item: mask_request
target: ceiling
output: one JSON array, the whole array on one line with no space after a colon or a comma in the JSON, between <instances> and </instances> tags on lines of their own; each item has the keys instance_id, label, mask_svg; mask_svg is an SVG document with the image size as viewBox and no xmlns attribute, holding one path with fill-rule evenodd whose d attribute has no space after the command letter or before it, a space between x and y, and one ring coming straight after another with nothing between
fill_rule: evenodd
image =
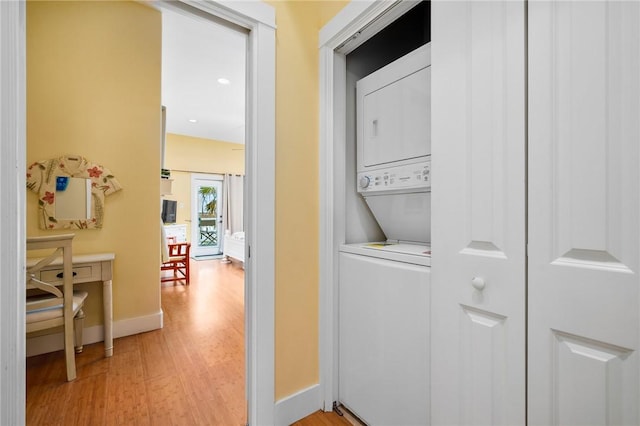
<instances>
[{"instance_id":1,"label":"ceiling","mask_svg":"<svg viewBox=\"0 0 640 426\"><path fill-rule=\"evenodd\" d=\"M245 72L247 35L242 32L226 27L203 18L182 12L164 9L162 13L162 103L166 108L166 132L171 133L243 144L245 129ZM221 78L227 79L229 84L222 84L217 81Z\"/></svg>"}]
</instances>

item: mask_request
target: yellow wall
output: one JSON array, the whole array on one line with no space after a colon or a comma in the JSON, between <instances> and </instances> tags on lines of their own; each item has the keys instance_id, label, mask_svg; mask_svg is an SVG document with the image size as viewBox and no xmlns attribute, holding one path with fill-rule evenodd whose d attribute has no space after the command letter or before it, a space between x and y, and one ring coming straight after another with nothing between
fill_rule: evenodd
<instances>
[{"instance_id":1,"label":"yellow wall","mask_svg":"<svg viewBox=\"0 0 640 426\"><path fill-rule=\"evenodd\" d=\"M159 203L160 63L161 21L159 12L135 2L29 2L27 6L27 100L28 162L66 154L80 154L111 169L125 189L107 198L104 229L76 232L75 253L110 251L116 252L114 284L114 320L156 313L160 306L159 285ZM341 1L271 1L277 18L276 140L276 398L280 399L318 382L318 30L348 2ZM35 194L29 194L27 228L29 235L43 234L37 229ZM90 294L91 299L102 300L97 287ZM97 320L88 318L88 325Z\"/></svg>"},{"instance_id":2,"label":"yellow wall","mask_svg":"<svg viewBox=\"0 0 640 426\"><path fill-rule=\"evenodd\" d=\"M176 200L178 204L176 224L187 224L187 238L190 242L191 208L191 173L200 173L222 174L226 173L237 174L244 174L244 145L168 133L166 137L165 162L165 168L171 169L172 189L172 194L164 197L167 199Z\"/></svg>"},{"instance_id":3,"label":"yellow wall","mask_svg":"<svg viewBox=\"0 0 640 426\"><path fill-rule=\"evenodd\" d=\"M278 400L319 382L318 309L318 268L319 148L318 143L319 133L318 30L349 2L339 1L268 1L276 10L277 31L276 64L276 277L275 285L276 314L275 393Z\"/></svg>"},{"instance_id":4,"label":"yellow wall","mask_svg":"<svg viewBox=\"0 0 640 426\"><path fill-rule=\"evenodd\" d=\"M166 137L165 162L165 168L172 170L179 170L200 173L225 173L244 174L244 145L214 140L168 133Z\"/></svg>"},{"instance_id":5,"label":"yellow wall","mask_svg":"<svg viewBox=\"0 0 640 426\"><path fill-rule=\"evenodd\" d=\"M115 252L113 288L114 321L157 313L160 308L159 277L160 227L159 184L161 116L160 112L161 32L161 17L159 11L135 2L27 2L27 163L68 154L81 155L110 169L125 189L105 198L105 218L102 230L75 230L74 253ZM88 302L86 326L101 324L101 286L91 284ZM27 196L27 235L49 235L57 231L38 230L36 211L37 195L30 192Z\"/></svg>"}]
</instances>

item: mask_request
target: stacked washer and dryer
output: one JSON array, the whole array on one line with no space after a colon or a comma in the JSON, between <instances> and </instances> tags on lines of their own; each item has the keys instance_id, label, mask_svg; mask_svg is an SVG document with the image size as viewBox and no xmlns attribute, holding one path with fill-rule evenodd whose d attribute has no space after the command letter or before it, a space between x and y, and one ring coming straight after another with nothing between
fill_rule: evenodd
<instances>
[{"instance_id":1,"label":"stacked washer and dryer","mask_svg":"<svg viewBox=\"0 0 640 426\"><path fill-rule=\"evenodd\" d=\"M430 44L426 44L357 82L357 190L364 199L386 237L385 241L371 241L341 245L339 256L339 357L340 373L339 388L340 402L368 425L423 425L429 423L429 324L431 168L430 83Z\"/></svg>"}]
</instances>

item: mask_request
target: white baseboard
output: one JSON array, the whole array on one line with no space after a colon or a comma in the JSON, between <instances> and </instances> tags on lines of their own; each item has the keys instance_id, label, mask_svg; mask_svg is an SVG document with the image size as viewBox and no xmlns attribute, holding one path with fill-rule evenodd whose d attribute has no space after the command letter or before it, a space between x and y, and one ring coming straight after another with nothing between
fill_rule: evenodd
<instances>
[{"instance_id":1,"label":"white baseboard","mask_svg":"<svg viewBox=\"0 0 640 426\"><path fill-rule=\"evenodd\" d=\"M114 338L122 337L163 328L163 314L162 310L155 314L117 321L113 323L113 334ZM63 336L63 332L56 333L29 338L26 341L26 356L28 357L61 350L64 350ZM104 340L104 328L101 324L97 326L87 327L83 329L83 345L93 344Z\"/></svg>"},{"instance_id":2,"label":"white baseboard","mask_svg":"<svg viewBox=\"0 0 640 426\"><path fill-rule=\"evenodd\" d=\"M284 426L289 425L321 409L322 407L322 401L320 389L320 385L316 384L306 389L300 391L290 396L276 402L275 409L275 424Z\"/></svg>"},{"instance_id":3,"label":"white baseboard","mask_svg":"<svg viewBox=\"0 0 640 426\"><path fill-rule=\"evenodd\" d=\"M113 332L114 338L122 337L145 332L163 328L163 311L161 310L154 314L117 321L114 322L113 327Z\"/></svg>"},{"instance_id":4,"label":"white baseboard","mask_svg":"<svg viewBox=\"0 0 640 426\"><path fill-rule=\"evenodd\" d=\"M64 340L62 331L57 333L28 338L26 340L26 356L28 357L56 351L63 350L64 348ZM83 329L83 345L86 345L103 341L104 339L104 329L102 325L97 326L87 327Z\"/></svg>"}]
</instances>

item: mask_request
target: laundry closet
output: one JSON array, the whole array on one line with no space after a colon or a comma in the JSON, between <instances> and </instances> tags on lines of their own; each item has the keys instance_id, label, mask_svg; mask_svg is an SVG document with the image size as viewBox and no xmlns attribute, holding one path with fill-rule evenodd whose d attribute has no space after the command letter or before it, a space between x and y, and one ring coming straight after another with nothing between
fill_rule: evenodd
<instances>
[{"instance_id":1,"label":"laundry closet","mask_svg":"<svg viewBox=\"0 0 640 426\"><path fill-rule=\"evenodd\" d=\"M431 86L430 3L423 1L346 56L347 98L346 195L346 238L339 248L339 323L340 403L367 424L426 424L429 420L429 294L431 242Z\"/></svg>"},{"instance_id":2,"label":"laundry closet","mask_svg":"<svg viewBox=\"0 0 640 426\"><path fill-rule=\"evenodd\" d=\"M428 269L424 295L415 293L409 302L400 296L410 291L397 284L413 282L400 272L387 278L389 293L377 292L379 311L371 307L359 323L343 300L344 256L362 255L344 246L384 240L365 198L358 192L357 161L350 123L356 123L356 90L348 82L364 78L347 74L345 184L344 207L336 197L334 212L345 212L344 227L339 219L330 231L340 243L333 248L340 262L332 268L331 284L338 286L336 329L333 338L335 381L324 397L342 403L370 424L430 424L489 425L640 424L640 171L640 3L611 1L572 2L564 1L442 1L430 3L431 132L430 174L430 265L412 265ZM357 293L364 294L381 273L366 268ZM402 378L390 373L395 367L388 359L405 359L410 373L401 369ZM348 353L352 339L370 339L358 354ZM405 377L420 378L412 382L412 395L405 395ZM388 325L404 318L406 327L388 329ZM375 23L377 18L362 18L370 8L356 18ZM424 357L429 361L427 370L416 359ZM427 321L427 341L419 327ZM352 383L359 375L367 380ZM391 351L384 342L394 342Z\"/></svg>"}]
</instances>

